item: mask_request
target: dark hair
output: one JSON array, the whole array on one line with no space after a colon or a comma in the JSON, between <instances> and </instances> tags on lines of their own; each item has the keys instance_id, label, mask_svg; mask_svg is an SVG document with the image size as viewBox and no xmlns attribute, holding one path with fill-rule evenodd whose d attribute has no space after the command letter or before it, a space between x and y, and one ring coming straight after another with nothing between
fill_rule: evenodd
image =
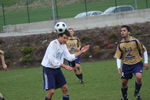
<instances>
[{"instance_id":1,"label":"dark hair","mask_svg":"<svg viewBox=\"0 0 150 100\"><path fill-rule=\"evenodd\" d=\"M130 33L131 31L131 30L130 26L126 25L122 25L121 28L126 28Z\"/></svg>"},{"instance_id":2,"label":"dark hair","mask_svg":"<svg viewBox=\"0 0 150 100\"><path fill-rule=\"evenodd\" d=\"M72 28L68 28L68 30L73 30L74 32L74 29Z\"/></svg>"},{"instance_id":3,"label":"dark hair","mask_svg":"<svg viewBox=\"0 0 150 100\"><path fill-rule=\"evenodd\" d=\"M67 30L64 31L66 32L60 33L59 32L58 37L62 37L64 34L69 37L70 35L69 31Z\"/></svg>"}]
</instances>

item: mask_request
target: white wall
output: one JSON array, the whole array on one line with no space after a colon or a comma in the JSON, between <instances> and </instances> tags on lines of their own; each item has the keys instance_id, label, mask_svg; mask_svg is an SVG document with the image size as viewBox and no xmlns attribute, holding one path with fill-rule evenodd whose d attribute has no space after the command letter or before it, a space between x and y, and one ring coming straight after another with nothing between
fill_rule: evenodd
<instances>
[{"instance_id":1,"label":"white wall","mask_svg":"<svg viewBox=\"0 0 150 100\"><path fill-rule=\"evenodd\" d=\"M95 28L102 27L111 26L127 24L140 23L141 23L145 22L150 21L150 9L145 9L143 10L137 10L128 12L112 14L113 15L102 15L89 17L79 18L78 19L72 18L59 20L59 21L63 21L69 26L67 27L72 27L76 30L82 30ZM29 33L27 32L34 33L43 33L52 32L53 30L54 21L44 21L40 22L30 23L24 24L10 25L4 26L4 32L24 32Z\"/></svg>"}]
</instances>

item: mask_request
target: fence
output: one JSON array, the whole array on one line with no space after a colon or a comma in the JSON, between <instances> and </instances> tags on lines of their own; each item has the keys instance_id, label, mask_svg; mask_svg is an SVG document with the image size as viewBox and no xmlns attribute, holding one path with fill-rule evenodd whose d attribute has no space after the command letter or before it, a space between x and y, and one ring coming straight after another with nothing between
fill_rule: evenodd
<instances>
[{"instance_id":1,"label":"fence","mask_svg":"<svg viewBox=\"0 0 150 100\"><path fill-rule=\"evenodd\" d=\"M11 24L28 23L40 21L53 20L55 20L65 18L72 18L79 13L84 12L96 10L97 11L103 11L107 9L109 7L123 5L131 5L136 9L142 9L149 8L150 6L150 0L10 0L8 3L8 0L4 0L0 2L0 31L2 31L2 26Z\"/></svg>"}]
</instances>

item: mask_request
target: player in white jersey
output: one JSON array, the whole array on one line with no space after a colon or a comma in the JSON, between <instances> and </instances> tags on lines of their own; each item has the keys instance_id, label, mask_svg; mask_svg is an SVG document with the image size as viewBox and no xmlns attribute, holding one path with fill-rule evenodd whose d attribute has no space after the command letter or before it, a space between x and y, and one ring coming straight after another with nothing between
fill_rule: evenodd
<instances>
[{"instance_id":1,"label":"player in white jersey","mask_svg":"<svg viewBox=\"0 0 150 100\"><path fill-rule=\"evenodd\" d=\"M67 30L63 33L58 34L58 38L50 42L50 43L46 51L43 59L41 65L42 63L43 69L43 73L44 85L44 89L48 91L47 95L45 99L46 100L52 100L52 97L54 93L55 89L60 88L61 88L63 96L62 95L63 100L69 100L68 87L67 87L65 78L60 68L62 67L66 69L67 70L73 70L75 69L67 65L63 64L65 58L66 59L69 61L73 61L74 60L80 55L85 52L89 49L89 45L84 46L80 51L75 54L70 54L67 48L66 43L70 35L68 31Z\"/></svg>"}]
</instances>

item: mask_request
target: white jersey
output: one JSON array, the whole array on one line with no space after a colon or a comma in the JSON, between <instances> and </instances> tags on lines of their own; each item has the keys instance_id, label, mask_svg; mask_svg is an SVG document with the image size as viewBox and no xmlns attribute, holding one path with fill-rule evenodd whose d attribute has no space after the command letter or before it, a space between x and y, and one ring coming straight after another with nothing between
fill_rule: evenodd
<instances>
[{"instance_id":1,"label":"white jersey","mask_svg":"<svg viewBox=\"0 0 150 100\"><path fill-rule=\"evenodd\" d=\"M42 61L41 64L42 66L52 68L59 68L62 63L63 65L64 59L64 58L68 60L68 61L72 61L76 59L75 55L74 54L70 54L67 48L66 44L60 44L60 42L56 39L50 42L49 46L48 46Z\"/></svg>"}]
</instances>

